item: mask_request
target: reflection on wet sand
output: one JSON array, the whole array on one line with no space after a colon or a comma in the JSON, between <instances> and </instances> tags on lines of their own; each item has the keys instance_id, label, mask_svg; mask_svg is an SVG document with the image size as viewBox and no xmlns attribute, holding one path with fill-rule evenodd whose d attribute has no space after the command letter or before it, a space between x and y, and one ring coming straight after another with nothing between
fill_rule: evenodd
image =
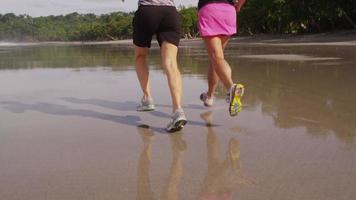
<instances>
[{"instance_id":1,"label":"reflection on wet sand","mask_svg":"<svg viewBox=\"0 0 356 200\"><path fill-rule=\"evenodd\" d=\"M145 125L141 125L137 127L139 135L140 134L143 141L143 149L140 155L138 163L138 183L137 198L135 199L142 200L148 200L155 199L154 194L151 188L149 173L150 170L152 146L154 137L154 133L149 126ZM160 199L165 200L178 200L178 187L183 173L182 166L182 155L186 148L186 144L182 137L183 137L182 132L168 134L171 141L172 157L173 158L169 174L165 182L163 191Z\"/></svg>"},{"instance_id":2,"label":"reflection on wet sand","mask_svg":"<svg viewBox=\"0 0 356 200\"><path fill-rule=\"evenodd\" d=\"M201 114L201 118L206 122L207 130L207 171L203 180L199 194L199 199L203 200L214 199L218 200L229 199L233 199L233 193L238 185L249 185L254 184L254 180L244 177L241 171L240 156L240 146L239 141L235 138L230 138L228 148L225 159L221 160L220 157L220 145L218 136L215 132L212 122L212 110ZM140 125L136 127L141 137L143 144L143 148L138 160L137 183L137 200L148 200L157 199L152 189L150 178L150 172L152 156L152 146L154 141L155 135L154 131L147 125ZM168 134L171 142L172 156L172 160L170 170L163 187L162 193L159 199L166 200L175 200L179 199L178 192L179 185L183 174L182 161L182 157L183 153L186 149L186 143L183 139L183 134L181 133Z\"/></svg>"},{"instance_id":3,"label":"reflection on wet sand","mask_svg":"<svg viewBox=\"0 0 356 200\"><path fill-rule=\"evenodd\" d=\"M290 54L266 54L264 55L244 55L239 57L242 58L261 59L271 60L288 61L323 61L334 60L338 60L342 58L332 57L315 57L302 55Z\"/></svg>"},{"instance_id":4,"label":"reflection on wet sand","mask_svg":"<svg viewBox=\"0 0 356 200\"><path fill-rule=\"evenodd\" d=\"M145 199L149 200L154 199L153 192L151 188L150 178L149 176L149 172L151 161L151 156L152 158L151 152L152 142L154 137L154 133L150 130L148 126L138 126L138 131L143 141L143 149L140 155L138 165L138 174L137 172L138 179L138 186L137 199L140 200Z\"/></svg>"},{"instance_id":5,"label":"reflection on wet sand","mask_svg":"<svg viewBox=\"0 0 356 200\"><path fill-rule=\"evenodd\" d=\"M151 63L155 79L153 83L159 98L156 111L148 113L136 113L136 75L132 67L133 52L131 47L106 45L80 47L62 46L8 48L0 53L0 118L0 193L3 199L49 199L53 200L90 199L190 199L304 199L355 199L356 111L356 67L355 46L294 47L232 44L226 51L227 58L233 68L233 78L246 84L246 92L243 101L244 109L236 119L228 118L225 105L225 92L221 86L213 113L199 114L205 111L197 95L206 87L206 69L208 62L203 42L185 45L180 51L179 59L185 85L185 107L190 120L184 135L166 135L163 128L169 113L169 98L162 94L167 90L159 84L165 77L159 66L159 49L153 49ZM285 55L282 61L280 56L278 60L247 58L241 59L239 55L266 55ZM254 187L244 187L245 184L255 184L251 179L244 178L243 174L250 174L259 181ZM300 61L296 55L303 55L317 59ZM188 151L184 151L183 136L189 146ZM138 126L142 123L150 125L149 129ZM324 58L342 58L328 61ZM163 171L165 177L157 176ZM297 59L291 61L291 54ZM182 163L186 167L183 174ZM212 116L216 118L213 125Z\"/></svg>"},{"instance_id":6,"label":"reflection on wet sand","mask_svg":"<svg viewBox=\"0 0 356 200\"><path fill-rule=\"evenodd\" d=\"M236 71L243 75L242 78L248 87L248 91L244 97L244 101L249 108L261 109L262 113L272 116L277 127L285 129L289 129L297 127L306 127L306 133L317 136L325 136L329 134L333 134L340 139L345 142L346 145L351 146L356 135L356 122L354 117L356 113L356 108L354 103L356 99L356 95L355 90L351 89L351 85L355 85L355 77L356 71L354 67L356 62L353 55L352 59L347 48L343 51L331 48L316 49L302 47L294 49L271 49L271 54L287 52L296 54L303 52L315 57L335 57L342 58L333 65L325 66L325 61L294 61L243 59L240 61L233 59L232 65L238 66ZM260 54L260 51L251 51L256 55ZM234 78L237 79L239 74L234 74Z\"/></svg>"},{"instance_id":7,"label":"reflection on wet sand","mask_svg":"<svg viewBox=\"0 0 356 200\"><path fill-rule=\"evenodd\" d=\"M110 46L41 46L25 47L17 48L19 47L9 48L7 52L0 54L0 70L5 69L21 69L44 68L78 68L97 66L110 66L114 70L127 70L132 69L132 62L133 50L120 46L114 46L108 45ZM117 66L121 66L118 69Z\"/></svg>"},{"instance_id":8,"label":"reflection on wet sand","mask_svg":"<svg viewBox=\"0 0 356 200\"><path fill-rule=\"evenodd\" d=\"M356 135L356 122L354 118L356 111L354 104L352 103L356 98L356 94L354 90L350 90L350 86L355 82L354 75L354 70L349 68L343 69L339 68L334 70L332 74L325 72L327 70L318 68L308 69L296 66L292 63L284 66L279 66L279 63L269 63L265 64L266 69L258 72L252 69L245 71L245 74L255 81L247 84L250 85L249 92L244 99L250 107L261 107L262 112L273 117L276 126L282 128L305 127L310 135L324 136L331 133L342 140L348 145L352 144L353 140Z\"/></svg>"},{"instance_id":9,"label":"reflection on wet sand","mask_svg":"<svg viewBox=\"0 0 356 200\"><path fill-rule=\"evenodd\" d=\"M199 200L209 200L213 199L218 200L222 200L233 199L233 195L234 187L238 184L244 185L253 184L254 182L248 179L243 176L241 171L240 156L240 146L239 141L235 138L230 138L227 153L226 151L226 156L222 161L220 158L220 145L218 136L215 132L213 123L212 122L212 111L207 111L209 112L202 113L201 117L206 123L208 131L207 136L207 154L208 158L207 163L208 167L201 189L200 196Z\"/></svg>"}]
</instances>

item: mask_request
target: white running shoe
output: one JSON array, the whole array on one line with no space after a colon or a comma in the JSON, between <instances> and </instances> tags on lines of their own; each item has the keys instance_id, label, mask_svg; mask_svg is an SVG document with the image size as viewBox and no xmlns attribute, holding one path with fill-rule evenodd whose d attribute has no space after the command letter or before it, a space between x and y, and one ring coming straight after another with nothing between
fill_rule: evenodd
<instances>
[{"instance_id":1,"label":"white running shoe","mask_svg":"<svg viewBox=\"0 0 356 200\"><path fill-rule=\"evenodd\" d=\"M213 104L213 97L208 98L210 97L208 96L207 92L205 92L200 95L200 99L204 104L204 106L209 107L211 107Z\"/></svg>"},{"instance_id":2,"label":"white running shoe","mask_svg":"<svg viewBox=\"0 0 356 200\"><path fill-rule=\"evenodd\" d=\"M142 98L139 105L137 106L136 111L142 112L147 111L153 111L155 108L154 103L152 99L148 99Z\"/></svg>"},{"instance_id":3,"label":"white running shoe","mask_svg":"<svg viewBox=\"0 0 356 200\"><path fill-rule=\"evenodd\" d=\"M187 121L187 120L184 113L183 109L179 108L181 109L178 109L172 114L171 119L167 126L165 130L168 132L175 132L180 130L186 125Z\"/></svg>"}]
</instances>

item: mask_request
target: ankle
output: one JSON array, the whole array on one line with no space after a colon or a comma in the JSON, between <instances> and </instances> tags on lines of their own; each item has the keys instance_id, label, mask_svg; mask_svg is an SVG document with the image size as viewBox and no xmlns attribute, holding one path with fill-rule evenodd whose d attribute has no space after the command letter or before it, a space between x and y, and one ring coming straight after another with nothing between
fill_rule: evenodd
<instances>
[{"instance_id":1,"label":"ankle","mask_svg":"<svg viewBox=\"0 0 356 200\"><path fill-rule=\"evenodd\" d=\"M180 106L179 106L175 108L174 108L172 113L178 112L182 112L183 110L184 109Z\"/></svg>"},{"instance_id":2,"label":"ankle","mask_svg":"<svg viewBox=\"0 0 356 200\"><path fill-rule=\"evenodd\" d=\"M210 99L214 97L214 93L212 92L207 91L209 92L206 93L208 98Z\"/></svg>"},{"instance_id":3,"label":"ankle","mask_svg":"<svg viewBox=\"0 0 356 200\"><path fill-rule=\"evenodd\" d=\"M147 94L144 94L142 98L144 100L152 100L153 99L151 95Z\"/></svg>"}]
</instances>

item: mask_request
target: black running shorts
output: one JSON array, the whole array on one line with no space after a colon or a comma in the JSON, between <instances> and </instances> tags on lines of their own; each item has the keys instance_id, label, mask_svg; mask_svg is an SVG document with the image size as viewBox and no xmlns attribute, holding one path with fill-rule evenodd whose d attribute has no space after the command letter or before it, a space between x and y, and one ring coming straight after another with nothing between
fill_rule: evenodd
<instances>
[{"instance_id":1,"label":"black running shorts","mask_svg":"<svg viewBox=\"0 0 356 200\"><path fill-rule=\"evenodd\" d=\"M178 47L181 35L181 21L180 16L175 7L171 6L159 6L141 5L135 13L133 21L133 41L136 46L150 48L153 35L155 35L158 41L160 46L164 40Z\"/></svg>"}]
</instances>

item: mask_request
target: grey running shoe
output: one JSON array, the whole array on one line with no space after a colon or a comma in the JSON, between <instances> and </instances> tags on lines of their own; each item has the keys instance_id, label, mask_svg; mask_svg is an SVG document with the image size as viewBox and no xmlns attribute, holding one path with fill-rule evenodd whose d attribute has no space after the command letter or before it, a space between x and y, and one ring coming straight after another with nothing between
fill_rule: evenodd
<instances>
[{"instance_id":1,"label":"grey running shoe","mask_svg":"<svg viewBox=\"0 0 356 200\"><path fill-rule=\"evenodd\" d=\"M183 109L179 108L181 109L178 109L172 114L171 119L167 126L165 130L168 132L175 132L180 130L186 125L187 121L187 120L184 113Z\"/></svg>"},{"instance_id":2,"label":"grey running shoe","mask_svg":"<svg viewBox=\"0 0 356 200\"><path fill-rule=\"evenodd\" d=\"M211 107L213 104L213 97L208 98L210 97L208 96L207 92L205 92L200 95L200 99L204 104L204 106L209 107Z\"/></svg>"},{"instance_id":3,"label":"grey running shoe","mask_svg":"<svg viewBox=\"0 0 356 200\"><path fill-rule=\"evenodd\" d=\"M142 112L145 111L153 111L155 108L154 104L152 99L148 99L142 98L140 103L141 104L137 106L136 111Z\"/></svg>"},{"instance_id":4,"label":"grey running shoe","mask_svg":"<svg viewBox=\"0 0 356 200\"><path fill-rule=\"evenodd\" d=\"M241 97L243 96L244 92L244 86L241 84L234 84L230 89L228 94L229 112L230 116L235 116L242 110L242 106Z\"/></svg>"}]
</instances>

